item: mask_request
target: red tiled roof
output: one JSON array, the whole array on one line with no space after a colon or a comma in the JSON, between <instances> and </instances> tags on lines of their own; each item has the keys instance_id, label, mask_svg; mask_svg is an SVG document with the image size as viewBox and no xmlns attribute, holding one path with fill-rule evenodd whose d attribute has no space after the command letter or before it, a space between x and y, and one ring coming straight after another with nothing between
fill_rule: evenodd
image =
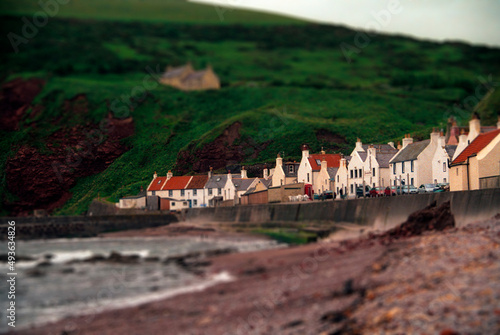
<instances>
[{"instance_id":1,"label":"red tiled roof","mask_svg":"<svg viewBox=\"0 0 500 335\"><path fill-rule=\"evenodd\" d=\"M167 179L167 177L158 177L154 179L147 191L159 191L165 183Z\"/></svg>"},{"instance_id":2,"label":"red tiled roof","mask_svg":"<svg viewBox=\"0 0 500 335\"><path fill-rule=\"evenodd\" d=\"M208 176L206 175L196 175L198 176L193 176L193 177L187 186L186 189L203 189L208 180Z\"/></svg>"},{"instance_id":3,"label":"red tiled roof","mask_svg":"<svg viewBox=\"0 0 500 335\"><path fill-rule=\"evenodd\" d=\"M323 158L324 157L327 163L327 167L333 168L337 168L340 166L340 162L341 156L340 154L313 154L309 156L309 162L312 168L312 170L320 170L321 168L321 162ZM319 160L319 165L316 160Z\"/></svg>"},{"instance_id":4,"label":"red tiled roof","mask_svg":"<svg viewBox=\"0 0 500 335\"><path fill-rule=\"evenodd\" d=\"M191 180L192 176L174 176L176 177L171 177L167 182L162 188L162 190L180 190L185 189L190 180Z\"/></svg>"},{"instance_id":5,"label":"red tiled roof","mask_svg":"<svg viewBox=\"0 0 500 335\"><path fill-rule=\"evenodd\" d=\"M494 139L500 134L500 129L478 135L474 141L468 145L452 163L451 165L457 164L465 162L467 158L477 154L483 149Z\"/></svg>"}]
</instances>

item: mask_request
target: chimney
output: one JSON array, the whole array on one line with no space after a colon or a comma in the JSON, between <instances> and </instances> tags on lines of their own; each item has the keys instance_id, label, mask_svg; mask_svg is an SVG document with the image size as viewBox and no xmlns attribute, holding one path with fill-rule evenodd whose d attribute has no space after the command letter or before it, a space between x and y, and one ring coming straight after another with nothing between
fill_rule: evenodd
<instances>
[{"instance_id":1,"label":"chimney","mask_svg":"<svg viewBox=\"0 0 500 335\"><path fill-rule=\"evenodd\" d=\"M324 155L326 154L324 150L323 151L323 147L322 146L321 154Z\"/></svg>"},{"instance_id":2,"label":"chimney","mask_svg":"<svg viewBox=\"0 0 500 335\"><path fill-rule=\"evenodd\" d=\"M403 143L402 147L403 149L408 145L413 143L413 139L412 139L410 134L406 134L404 140L403 138Z\"/></svg>"},{"instance_id":3,"label":"chimney","mask_svg":"<svg viewBox=\"0 0 500 335\"><path fill-rule=\"evenodd\" d=\"M397 150L401 150L402 148L401 143L402 142L398 141L397 146Z\"/></svg>"},{"instance_id":4,"label":"chimney","mask_svg":"<svg viewBox=\"0 0 500 335\"><path fill-rule=\"evenodd\" d=\"M443 147L443 149L446 145L446 138L444 134L443 135L443 131L441 131L438 138L438 145L439 147Z\"/></svg>"},{"instance_id":5,"label":"chimney","mask_svg":"<svg viewBox=\"0 0 500 335\"><path fill-rule=\"evenodd\" d=\"M431 134L430 135L431 143L437 143L440 136L440 134L437 129L438 128L433 128L433 130Z\"/></svg>"},{"instance_id":6,"label":"chimney","mask_svg":"<svg viewBox=\"0 0 500 335\"><path fill-rule=\"evenodd\" d=\"M357 138L357 140L355 150L358 151L364 151L364 149L362 147L362 143L360 138Z\"/></svg>"},{"instance_id":7,"label":"chimney","mask_svg":"<svg viewBox=\"0 0 500 335\"><path fill-rule=\"evenodd\" d=\"M155 180L158 176L157 173L155 170L153 177Z\"/></svg>"},{"instance_id":8,"label":"chimney","mask_svg":"<svg viewBox=\"0 0 500 335\"><path fill-rule=\"evenodd\" d=\"M471 142L481 133L481 128L479 115L476 113L474 113L470 121L469 122L469 135Z\"/></svg>"},{"instance_id":9,"label":"chimney","mask_svg":"<svg viewBox=\"0 0 500 335\"><path fill-rule=\"evenodd\" d=\"M459 144L463 144L462 143L466 144L467 140L467 135L466 135L464 130L462 128L461 133L459 137Z\"/></svg>"},{"instance_id":10,"label":"chimney","mask_svg":"<svg viewBox=\"0 0 500 335\"><path fill-rule=\"evenodd\" d=\"M227 176L228 180L232 180L232 176L230 171L229 170Z\"/></svg>"},{"instance_id":11,"label":"chimney","mask_svg":"<svg viewBox=\"0 0 500 335\"><path fill-rule=\"evenodd\" d=\"M327 169L327 163L324 157L323 158L321 162L321 170L322 170L326 171Z\"/></svg>"},{"instance_id":12,"label":"chimney","mask_svg":"<svg viewBox=\"0 0 500 335\"><path fill-rule=\"evenodd\" d=\"M209 169L208 176L209 180L212 176L213 170L213 167L210 167Z\"/></svg>"},{"instance_id":13,"label":"chimney","mask_svg":"<svg viewBox=\"0 0 500 335\"><path fill-rule=\"evenodd\" d=\"M342 154L340 162L340 166L347 168L347 161L346 159Z\"/></svg>"},{"instance_id":14,"label":"chimney","mask_svg":"<svg viewBox=\"0 0 500 335\"><path fill-rule=\"evenodd\" d=\"M170 169L167 174L167 180L171 179L173 176L173 174Z\"/></svg>"},{"instance_id":15,"label":"chimney","mask_svg":"<svg viewBox=\"0 0 500 335\"><path fill-rule=\"evenodd\" d=\"M369 145L368 151L368 155L371 156L375 157L376 155L376 150L373 144L371 145Z\"/></svg>"},{"instance_id":16,"label":"chimney","mask_svg":"<svg viewBox=\"0 0 500 335\"><path fill-rule=\"evenodd\" d=\"M388 142L388 145L395 149L395 147L394 142Z\"/></svg>"},{"instance_id":17,"label":"chimney","mask_svg":"<svg viewBox=\"0 0 500 335\"><path fill-rule=\"evenodd\" d=\"M305 143L302 147L302 157L307 159L308 157L309 159L309 149L307 145Z\"/></svg>"},{"instance_id":18,"label":"chimney","mask_svg":"<svg viewBox=\"0 0 500 335\"><path fill-rule=\"evenodd\" d=\"M246 179L248 178L247 175L247 170L246 172L244 165L241 170L241 177L242 179Z\"/></svg>"},{"instance_id":19,"label":"chimney","mask_svg":"<svg viewBox=\"0 0 500 335\"><path fill-rule=\"evenodd\" d=\"M276 167L281 166L282 166L282 159L279 153L278 153L276 161ZM303 154L304 156L304 152L303 150Z\"/></svg>"},{"instance_id":20,"label":"chimney","mask_svg":"<svg viewBox=\"0 0 500 335\"><path fill-rule=\"evenodd\" d=\"M267 180L269 177L269 171L267 167L265 167L263 171L263 178Z\"/></svg>"}]
</instances>

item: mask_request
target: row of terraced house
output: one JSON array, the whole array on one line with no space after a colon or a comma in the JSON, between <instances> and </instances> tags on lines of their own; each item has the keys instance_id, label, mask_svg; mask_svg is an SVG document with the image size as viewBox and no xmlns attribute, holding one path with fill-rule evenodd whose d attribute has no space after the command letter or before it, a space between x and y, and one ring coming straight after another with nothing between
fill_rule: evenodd
<instances>
[{"instance_id":1,"label":"row of terraced house","mask_svg":"<svg viewBox=\"0 0 500 335\"><path fill-rule=\"evenodd\" d=\"M452 118L446 134L434 128L428 140L414 141L410 134L406 134L400 143L396 145L392 142L385 144L363 144L359 137L349 157L339 154L328 154L323 151L314 155L306 144L302 146L302 157L300 162L285 161L278 153L274 169L264 168L260 177L249 178L244 167L235 173L215 174L211 168L208 174L192 176L174 176L170 170L166 176L158 176L155 172L146 194L142 195L143 201L134 204L135 197L123 198L128 204L120 207L131 207L146 206L146 197L149 209L173 210L177 211L185 208L240 205L313 199L314 194L335 193L340 198L351 198L356 196L356 189L361 186L378 187L409 185L419 186L423 184L440 183L449 183L450 191L470 190L500 187L500 118L497 126L482 127L476 113L469 122L469 127L458 127Z\"/></svg>"}]
</instances>

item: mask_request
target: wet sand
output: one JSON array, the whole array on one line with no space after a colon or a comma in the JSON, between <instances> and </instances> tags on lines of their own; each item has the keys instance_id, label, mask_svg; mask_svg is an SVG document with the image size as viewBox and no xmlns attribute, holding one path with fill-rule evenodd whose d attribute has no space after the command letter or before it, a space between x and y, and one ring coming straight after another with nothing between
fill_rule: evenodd
<instances>
[{"instance_id":1,"label":"wet sand","mask_svg":"<svg viewBox=\"0 0 500 335\"><path fill-rule=\"evenodd\" d=\"M232 254L213 257L204 276L209 277L226 271L233 277L233 281L220 284L199 292L189 293L135 307L104 312L98 315L74 317L33 329L23 330L20 334L341 334L495 334L500 328L500 218L458 229L449 229L443 232L427 232L420 236L390 240L374 237L311 244L303 246L240 254ZM144 230L144 236L158 236L153 234L179 234L175 227L168 229L162 227ZM188 229L191 233L199 235L200 230ZM206 232L214 236L222 232Z\"/></svg>"}]
</instances>

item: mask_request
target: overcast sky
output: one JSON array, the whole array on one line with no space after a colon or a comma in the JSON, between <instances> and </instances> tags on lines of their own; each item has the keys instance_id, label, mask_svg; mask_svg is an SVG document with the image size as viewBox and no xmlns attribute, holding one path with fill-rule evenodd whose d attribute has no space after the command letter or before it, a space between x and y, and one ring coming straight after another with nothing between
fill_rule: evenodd
<instances>
[{"instance_id":1,"label":"overcast sky","mask_svg":"<svg viewBox=\"0 0 500 335\"><path fill-rule=\"evenodd\" d=\"M345 25L358 29L367 27L381 32L396 33L435 40L458 40L465 41L475 44L483 44L500 46L500 0L195 0L199 2L209 2L234 8L245 7L287 14L319 21ZM223 15L231 15L231 11L226 11Z\"/></svg>"}]
</instances>

